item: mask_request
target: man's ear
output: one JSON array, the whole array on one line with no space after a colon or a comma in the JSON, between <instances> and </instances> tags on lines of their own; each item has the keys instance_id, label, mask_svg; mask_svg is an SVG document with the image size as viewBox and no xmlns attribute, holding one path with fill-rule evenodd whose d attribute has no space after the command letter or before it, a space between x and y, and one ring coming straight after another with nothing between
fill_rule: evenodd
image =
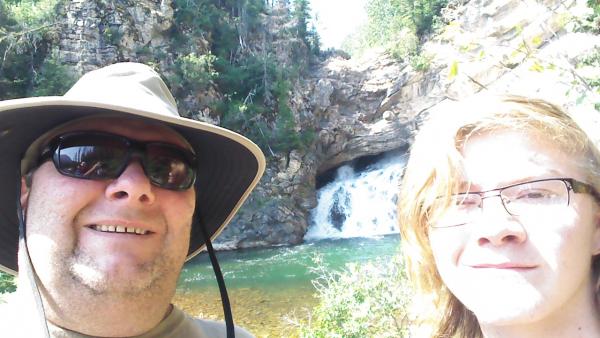
<instances>
[{"instance_id":1,"label":"man's ear","mask_svg":"<svg viewBox=\"0 0 600 338\"><path fill-rule=\"evenodd\" d=\"M26 177L22 176L21 179L20 200L21 206L23 210L24 213L26 213L28 200L29 196L30 188L28 184L27 179Z\"/></svg>"}]
</instances>

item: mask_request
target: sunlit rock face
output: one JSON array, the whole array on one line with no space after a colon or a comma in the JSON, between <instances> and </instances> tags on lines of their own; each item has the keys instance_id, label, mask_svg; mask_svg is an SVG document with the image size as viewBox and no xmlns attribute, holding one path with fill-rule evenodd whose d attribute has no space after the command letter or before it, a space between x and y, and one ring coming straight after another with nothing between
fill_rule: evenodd
<instances>
[{"instance_id":1,"label":"sunlit rock face","mask_svg":"<svg viewBox=\"0 0 600 338\"><path fill-rule=\"evenodd\" d=\"M77 66L78 70L84 72L95 69L100 66L120 61L140 61L140 53L151 54L159 50L169 43L164 33L171 27L173 18L172 0L156 1L151 0L110 2L97 1L74 0L65 2L64 13L58 50L63 61Z\"/></svg>"}]
</instances>

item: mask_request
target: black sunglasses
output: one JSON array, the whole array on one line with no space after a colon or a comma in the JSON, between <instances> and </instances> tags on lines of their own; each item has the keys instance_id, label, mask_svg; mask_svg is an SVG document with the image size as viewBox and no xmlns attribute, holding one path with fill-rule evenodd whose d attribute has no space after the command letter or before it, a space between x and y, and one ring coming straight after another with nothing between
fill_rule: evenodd
<instances>
[{"instance_id":1,"label":"black sunglasses","mask_svg":"<svg viewBox=\"0 0 600 338\"><path fill-rule=\"evenodd\" d=\"M159 142L143 142L132 140L122 136L108 133L94 132L74 132L61 135L53 139L43 151L40 157L40 163L51 158L58 172L66 176L83 179L100 180L119 178L133 158L139 159L144 172L152 184L158 187L171 190L186 190L194 184L196 176L196 157L191 151L171 144Z\"/></svg>"}]
</instances>

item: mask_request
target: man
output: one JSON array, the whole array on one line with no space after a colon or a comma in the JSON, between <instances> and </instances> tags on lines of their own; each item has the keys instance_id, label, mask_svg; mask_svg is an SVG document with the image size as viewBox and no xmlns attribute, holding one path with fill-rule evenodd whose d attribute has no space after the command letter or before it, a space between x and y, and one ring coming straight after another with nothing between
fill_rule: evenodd
<instances>
[{"instance_id":1,"label":"man","mask_svg":"<svg viewBox=\"0 0 600 338\"><path fill-rule=\"evenodd\" d=\"M0 101L0 270L14 274L19 271L18 291L0 311L0 331L3 336L44 337L224 337L226 329L222 323L193 319L170 304L183 263L207 247L218 279L222 279L210 243L228 223L260 179L265 167L264 156L256 145L242 136L215 126L179 117L174 99L158 74L145 65L134 63L119 63L87 73L63 96ZM234 335L226 294L222 292L227 325L227 337ZM251 336L245 331L236 327L235 333L238 337Z\"/></svg>"}]
</instances>

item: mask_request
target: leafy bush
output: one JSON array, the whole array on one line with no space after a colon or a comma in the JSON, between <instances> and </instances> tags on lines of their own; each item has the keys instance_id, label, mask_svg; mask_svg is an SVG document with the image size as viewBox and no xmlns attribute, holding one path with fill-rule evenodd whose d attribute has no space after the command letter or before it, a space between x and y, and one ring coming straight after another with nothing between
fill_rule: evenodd
<instances>
[{"instance_id":1,"label":"leafy bush","mask_svg":"<svg viewBox=\"0 0 600 338\"><path fill-rule=\"evenodd\" d=\"M370 262L359 264L349 264L343 272L330 272L320 264L320 277L314 283L318 293L319 303L313 312L308 324L300 325L300 336L305 337L343 337L347 338L372 337L408 337L408 326L406 312L411 296L409 289L404 264L399 256L391 260Z\"/></svg>"},{"instance_id":2,"label":"leafy bush","mask_svg":"<svg viewBox=\"0 0 600 338\"><path fill-rule=\"evenodd\" d=\"M393 42L388 43L388 48L393 57L399 60L409 60L411 61L418 56L419 44L419 40L415 32L409 28L405 28L400 31L396 40Z\"/></svg>"},{"instance_id":3,"label":"leafy bush","mask_svg":"<svg viewBox=\"0 0 600 338\"><path fill-rule=\"evenodd\" d=\"M587 91L582 93L580 100L583 100L584 97L592 94L592 93L596 95L600 93L600 77L597 72L584 71L580 71L581 75L576 80L583 82ZM584 68L589 67L595 69L600 69L600 47L595 47L592 51L583 57L581 61L577 64L577 68ZM600 112L600 102L595 104L595 109Z\"/></svg>"},{"instance_id":4,"label":"leafy bush","mask_svg":"<svg viewBox=\"0 0 600 338\"><path fill-rule=\"evenodd\" d=\"M13 276L0 271L0 294L9 293L16 291L16 287L15 283L14 278Z\"/></svg>"},{"instance_id":5,"label":"leafy bush","mask_svg":"<svg viewBox=\"0 0 600 338\"><path fill-rule=\"evenodd\" d=\"M72 73L71 68L60 63L55 53L44 60L38 72L34 76L34 87L31 96L46 96L61 95L65 94L76 81L76 76Z\"/></svg>"},{"instance_id":6,"label":"leafy bush","mask_svg":"<svg viewBox=\"0 0 600 338\"><path fill-rule=\"evenodd\" d=\"M314 138L314 131L297 132L296 127L296 123L293 113L288 104L291 87L291 82L283 77L286 74L280 73L277 78L272 90L276 98L277 106L277 115L275 121L275 127L271 136L274 150L287 152L292 149L304 148L312 142Z\"/></svg>"},{"instance_id":7,"label":"leafy bush","mask_svg":"<svg viewBox=\"0 0 600 338\"><path fill-rule=\"evenodd\" d=\"M173 76L169 79L173 89L192 91L196 91L206 89L219 74L214 68L214 64L216 57L210 53L208 54L197 56L194 52L186 55L178 57L175 62L175 71Z\"/></svg>"},{"instance_id":8,"label":"leafy bush","mask_svg":"<svg viewBox=\"0 0 600 338\"><path fill-rule=\"evenodd\" d=\"M596 33L600 31L600 3L596 0L588 0L587 3L589 7L593 10L593 13L589 19L591 21L596 23L595 29Z\"/></svg>"}]
</instances>

